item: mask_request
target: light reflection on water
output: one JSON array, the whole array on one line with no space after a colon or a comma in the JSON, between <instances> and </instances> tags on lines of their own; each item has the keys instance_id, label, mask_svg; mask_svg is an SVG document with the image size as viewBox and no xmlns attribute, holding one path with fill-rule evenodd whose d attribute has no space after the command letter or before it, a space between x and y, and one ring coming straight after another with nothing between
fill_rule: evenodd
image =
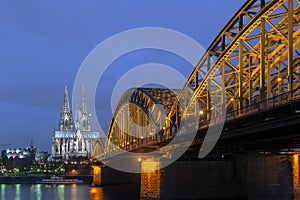
<instances>
[{"instance_id":1,"label":"light reflection on water","mask_svg":"<svg viewBox=\"0 0 300 200\"><path fill-rule=\"evenodd\" d=\"M4 199L5 197L5 190L6 186L7 185L3 184L1 186L1 199Z\"/></svg>"},{"instance_id":2,"label":"light reflection on water","mask_svg":"<svg viewBox=\"0 0 300 200\"><path fill-rule=\"evenodd\" d=\"M94 200L102 200L103 198L103 192L102 188L98 188L94 187L92 188L90 188L89 193L92 195L93 199Z\"/></svg>"},{"instance_id":3,"label":"light reflection on water","mask_svg":"<svg viewBox=\"0 0 300 200\"><path fill-rule=\"evenodd\" d=\"M138 186L134 185L125 185L106 187L103 188L99 187L92 187L89 185L83 184L75 185L77 184L67 185L60 184L58 185L34 184L0 184L1 196L0 200L49 200L47 199L56 200L113 200L124 199L124 196L129 198L133 200L135 199L139 199L139 191Z\"/></svg>"},{"instance_id":4,"label":"light reflection on water","mask_svg":"<svg viewBox=\"0 0 300 200\"><path fill-rule=\"evenodd\" d=\"M20 189L21 185L20 184L16 184L15 187L16 194L15 199L16 200L20 200L21 199L20 194Z\"/></svg>"}]
</instances>

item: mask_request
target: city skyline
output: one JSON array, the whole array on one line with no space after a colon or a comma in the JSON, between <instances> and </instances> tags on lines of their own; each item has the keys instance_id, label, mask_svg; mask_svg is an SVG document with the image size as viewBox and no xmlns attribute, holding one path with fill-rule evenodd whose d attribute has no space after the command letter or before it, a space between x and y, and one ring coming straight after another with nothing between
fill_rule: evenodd
<instances>
[{"instance_id":1,"label":"city skyline","mask_svg":"<svg viewBox=\"0 0 300 200\"><path fill-rule=\"evenodd\" d=\"M2 129L3 133L2 144L12 144L12 147L27 147L32 140L39 150L46 150L50 152L52 129L58 128L59 114L63 101L63 89L65 84L71 90L76 74L83 60L96 45L107 38L122 31L134 28L150 26L169 28L189 35L206 48L225 25L226 23L242 4L243 1L232 1L225 2L221 1L203 2L195 1L187 3L170 1L162 2L147 2L131 1L130 6L128 2L93 2L88 5L75 1L70 1L57 3L53 2L4 2L0 10L0 22L2 27L1 36L1 59L0 63L2 71L0 75L1 83L1 96L0 100ZM97 92L96 105L98 120L104 124L104 128L107 128L112 112L107 108L109 104L101 96L110 96L109 92L113 86L111 84L121 76L123 72L139 64L154 62L163 63L179 69L188 76L192 68L182 69L186 62L165 52L147 50L139 52L133 52L117 60L107 72L108 76L98 83L103 87ZM124 66L121 70L115 71L119 69Z\"/></svg>"}]
</instances>

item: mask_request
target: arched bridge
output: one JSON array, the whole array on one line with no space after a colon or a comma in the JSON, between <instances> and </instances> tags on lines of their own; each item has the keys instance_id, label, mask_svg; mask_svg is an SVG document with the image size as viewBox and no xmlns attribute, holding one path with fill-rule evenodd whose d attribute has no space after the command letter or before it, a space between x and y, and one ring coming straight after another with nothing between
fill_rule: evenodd
<instances>
[{"instance_id":1,"label":"arched bridge","mask_svg":"<svg viewBox=\"0 0 300 200\"><path fill-rule=\"evenodd\" d=\"M134 88L125 92L118 103L114 114L110 124L105 147L105 151L108 152L113 151L112 143L113 144L120 148L128 150L134 148L145 145L147 141L154 141L161 142L164 134L166 127L165 128L166 119L175 101L178 94L179 90L173 90L157 88Z\"/></svg>"},{"instance_id":2,"label":"arched bridge","mask_svg":"<svg viewBox=\"0 0 300 200\"><path fill-rule=\"evenodd\" d=\"M121 97L111 122L106 140L103 154L95 152L95 156L99 158L103 155L111 154L118 151L118 148L133 151L144 146L149 146L169 141L180 127L180 121L190 116L199 115L199 129L204 130L226 112L226 123L233 120L246 119L243 123L249 119L253 120L258 119L269 120L275 115L285 113L281 108L287 108L285 118L289 115L295 115L292 123L299 123L300 73L300 0L248 0L237 12L221 31L209 47L206 53L195 67L188 79L183 89L174 91L166 89L142 88L129 90ZM260 113L265 112L264 117ZM133 128L133 124L139 125Z\"/></svg>"}]
</instances>

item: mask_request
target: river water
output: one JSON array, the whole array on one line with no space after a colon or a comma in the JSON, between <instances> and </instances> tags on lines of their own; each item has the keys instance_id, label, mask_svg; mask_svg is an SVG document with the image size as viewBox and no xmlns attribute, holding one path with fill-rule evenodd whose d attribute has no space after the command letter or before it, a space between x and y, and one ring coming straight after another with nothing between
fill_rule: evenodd
<instances>
[{"instance_id":1,"label":"river water","mask_svg":"<svg viewBox=\"0 0 300 200\"><path fill-rule=\"evenodd\" d=\"M120 185L116 186L96 187L92 187L86 184L58 185L32 184L0 184L0 191L1 189L0 198L2 200L111 200L128 199L132 200L139 199L139 187L136 185Z\"/></svg>"}]
</instances>

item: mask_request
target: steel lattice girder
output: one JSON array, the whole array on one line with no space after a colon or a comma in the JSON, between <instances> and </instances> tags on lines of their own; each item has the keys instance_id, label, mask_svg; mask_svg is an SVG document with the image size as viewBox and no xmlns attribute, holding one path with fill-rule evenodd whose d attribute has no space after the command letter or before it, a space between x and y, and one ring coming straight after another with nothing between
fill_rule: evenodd
<instances>
[{"instance_id":1,"label":"steel lattice girder","mask_svg":"<svg viewBox=\"0 0 300 200\"><path fill-rule=\"evenodd\" d=\"M180 105L184 111L180 117L185 117L188 113L190 108L197 98L206 109L205 114L209 114L209 108L213 107L213 102L209 102L208 94L212 95L220 91L223 84L226 95L225 102L227 111L237 110L283 93L288 93L292 91L296 94L299 92L299 47L300 43L299 34L299 1L287 0L269 1L262 5L260 1L247 1L238 12L225 27L211 45L190 76L185 86L194 90L194 94L187 105ZM175 114L179 106L176 103L169 114L170 118ZM200 71L207 71L203 77L199 76ZM183 91L179 94L179 98L185 98Z\"/></svg>"}]
</instances>

